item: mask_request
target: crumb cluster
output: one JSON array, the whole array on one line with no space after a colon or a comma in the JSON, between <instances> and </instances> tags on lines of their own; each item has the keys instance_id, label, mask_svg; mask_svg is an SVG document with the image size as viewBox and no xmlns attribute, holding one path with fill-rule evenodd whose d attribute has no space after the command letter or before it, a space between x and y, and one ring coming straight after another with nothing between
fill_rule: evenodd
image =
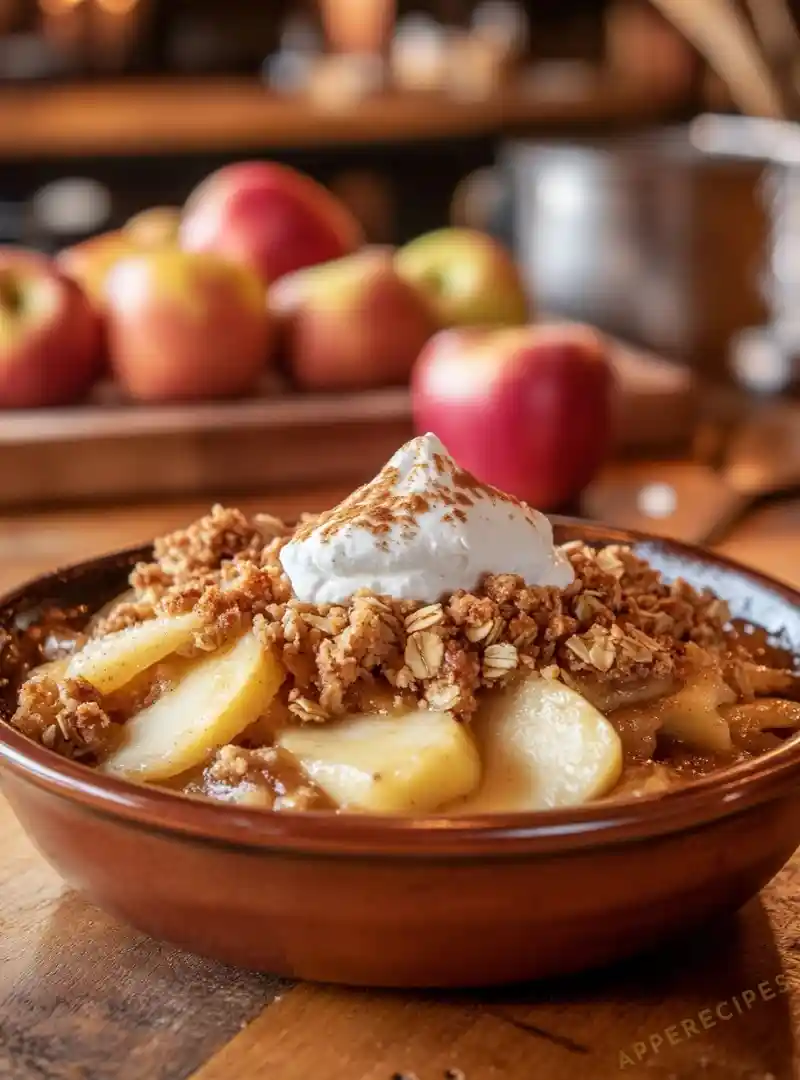
<instances>
[{"instance_id":1,"label":"crumb cluster","mask_svg":"<svg viewBox=\"0 0 800 1080\"><path fill-rule=\"evenodd\" d=\"M58 679L44 672L40 674L34 673L23 685L20 691L14 722L25 735L64 756L77 758L97 756L107 748L113 737L114 724L105 707L100 693L84 680L68 678Z\"/></svg>"},{"instance_id":2,"label":"crumb cluster","mask_svg":"<svg viewBox=\"0 0 800 1080\"><path fill-rule=\"evenodd\" d=\"M237 801L274 809L304 810L320 804L320 793L304 779L296 767L279 748L271 746L250 747L235 745L228 745L220 748L215 754L204 775L206 784L212 791L215 787L224 792L237 792Z\"/></svg>"}]
</instances>

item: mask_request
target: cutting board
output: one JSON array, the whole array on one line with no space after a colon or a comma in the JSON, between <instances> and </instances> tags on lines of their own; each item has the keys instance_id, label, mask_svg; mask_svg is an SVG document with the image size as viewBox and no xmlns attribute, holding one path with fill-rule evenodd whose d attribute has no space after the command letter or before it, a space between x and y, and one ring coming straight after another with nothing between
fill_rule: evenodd
<instances>
[{"instance_id":1,"label":"cutting board","mask_svg":"<svg viewBox=\"0 0 800 1080\"><path fill-rule=\"evenodd\" d=\"M92 400L77 407L0 413L0 507L168 497L180 494L222 495L335 482L359 482L369 477L413 432L409 392L403 387L339 395L303 395L275 382L266 382L255 396L245 400L169 406L133 405L120 400L112 386L101 386ZM618 450L651 454L681 446L691 435L695 411L695 383L691 371L619 344L613 357L619 376Z\"/></svg>"}]
</instances>

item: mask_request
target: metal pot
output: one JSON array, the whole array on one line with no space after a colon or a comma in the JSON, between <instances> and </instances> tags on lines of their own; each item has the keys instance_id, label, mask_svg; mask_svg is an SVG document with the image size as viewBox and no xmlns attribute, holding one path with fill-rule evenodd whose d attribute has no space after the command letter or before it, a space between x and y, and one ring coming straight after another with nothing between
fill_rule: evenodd
<instances>
[{"instance_id":1,"label":"metal pot","mask_svg":"<svg viewBox=\"0 0 800 1080\"><path fill-rule=\"evenodd\" d=\"M638 136L577 142L510 142L502 149L500 162L510 206L513 243L539 310L573 319L587 321L634 342L709 370L723 370L730 341L742 328L763 322L768 310L764 284L769 259L771 224L763 189L765 161L709 154L695 146L690 126L649 132Z\"/></svg>"}]
</instances>

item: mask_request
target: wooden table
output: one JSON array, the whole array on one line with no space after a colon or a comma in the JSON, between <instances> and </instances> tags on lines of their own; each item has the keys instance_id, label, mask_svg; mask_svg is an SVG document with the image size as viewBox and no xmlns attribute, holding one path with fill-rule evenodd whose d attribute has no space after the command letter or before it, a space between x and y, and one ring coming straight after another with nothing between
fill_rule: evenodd
<instances>
[{"instance_id":1,"label":"wooden table","mask_svg":"<svg viewBox=\"0 0 800 1080\"><path fill-rule=\"evenodd\" d=\"M221 968L154 943L115 923L66 889L34 851L0 799L0 1080L391 1080L402 1075L423 1080L612 1080L620 1075L665 1080L800 1080L800 1048L793 1045L800 1026L800 854L743 913L667 954L640 960L621 969L559 983L482 993L442 994L367 992L287 983ZM0 588L52 566L147 538L200 514L202 505L185 504L65 512L0 519ZM737 529L723 549L784 579L800 582L800 500L763 510ZM308 492L302 497L247 501L288 517L302 507L319 510L344 494L330 489ZM642 466L617 466L626 480L647 474Z\"/></svg>"}]
</instances>

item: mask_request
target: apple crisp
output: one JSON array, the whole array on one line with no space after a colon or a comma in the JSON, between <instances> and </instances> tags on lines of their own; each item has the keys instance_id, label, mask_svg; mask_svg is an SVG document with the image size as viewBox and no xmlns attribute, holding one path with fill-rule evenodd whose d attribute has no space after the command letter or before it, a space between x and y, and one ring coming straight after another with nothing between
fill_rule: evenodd
<instances>
[{"instance_id":1,"label":"apple crisp","mask_svg":"<svg viewBox=\"0 0 800 1080\"><path fill-rule=\"evenodd\" d=\"M359 590L343 604L312 604L295 599L279 553L298 531L313 529L317 518L306 518L295 528L266 514L248 520L240 511L215 506L206 517L155 542L152 561L133 568L127 593L56 648L54 630L25 629L26 649L14 634L6 634L3 661L19 685L13 724L29 737L57 753L103 768L118 755L127 729L162 705L162 724L175 722L164 706L193 678L202 686L202 666L230 660L247 639L247 678L234 665L228 678L239 680L237 712L226 699L190 751L181 751L169 768L144 769L141 777L195 794L287 810L348 807L309 762L323 760L329 746L316 743L324 729L401 717L390 736L401 741L415 727L409 717L448 717L447 752L454 755L483 714L536 682L548 702L557 687L608 720L621 749L621 766L601 794L609 798L657 794L704 772L767 750L800 728L800 706L784 698L793 681L792 673L760 662L749 638L736 633L724 602L679 580L670 583L626 546L594 548L576 541L560 548L572 568L573 582L563 588L530 585L514 574L486 574L474 591L459 590L430 604ZM157 639L121 680L101 670L106 646L117 648L134 630L159 625L181 630L163 656ZM268 679L275 683L267 695L250 685ZM456 783L451 794L455 804L464 794ZM372 738L365 727L359 754ZM278 675L263 674L265 661Z\"/></svg>"}]
</instances>

